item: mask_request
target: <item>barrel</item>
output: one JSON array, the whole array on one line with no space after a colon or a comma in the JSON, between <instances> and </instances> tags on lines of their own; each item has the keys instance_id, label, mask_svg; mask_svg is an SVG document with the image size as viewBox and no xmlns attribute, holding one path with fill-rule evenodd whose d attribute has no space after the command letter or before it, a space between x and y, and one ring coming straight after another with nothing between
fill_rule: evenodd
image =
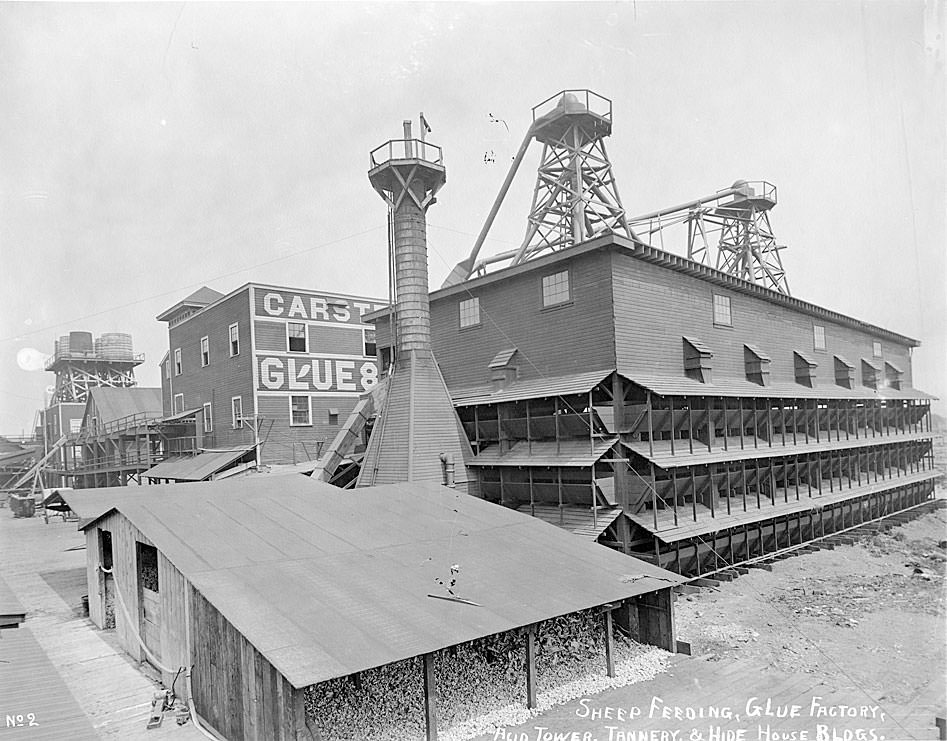
<instances>
[{"instance_id":1,"label":"barrel","mask_svg":"<svg viewBox=\"0 0 947 741\"><path fill-rule=\"evenodd\" d=\"M74 331L69 333L69 349L72 354L81 353L92 354L94 351L93 337L91 332L81 331Z\"/></svg>"},{"instance_id":2,"label":"barrel","mask_svg":"<svg viewBox=\"0 0 947 741\"><path fill-rule=\"evenodd\" d=\"M98 340L99 347L96 353L105 359L118 360L130 360L133 356L133 352L132 335L125 333L104 333Z\"/></svg>"},{"instance_id":3,"label":"barrel","mask_svg":"<svg viewBox=\"0 0 947 741\"><path fill-rule=\"evenodd\" d=\"M57 356L68 356L70 351L69 335L60 336L58 341Z\"/></svg>"}]
</instances>

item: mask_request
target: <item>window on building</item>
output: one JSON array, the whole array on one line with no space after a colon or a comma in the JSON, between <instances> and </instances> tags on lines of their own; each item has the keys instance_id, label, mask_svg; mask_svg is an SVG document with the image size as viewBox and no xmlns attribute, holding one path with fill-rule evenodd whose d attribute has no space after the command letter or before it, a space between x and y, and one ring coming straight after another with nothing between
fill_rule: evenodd
<instances>
[{"instance_id":1,"label":"window on building","mask_svg":"<svg viewBox=\"0 0 947 741\"><path fill-rule=\"evenodd\" d=\"M151 546L140 542L136 542L137 552L137 559L139 583L142 588L156 593L160 591L159 584L158 564L157 551L155 546Z\"/></svg>"},{"instance_id":2,"label":"window on building","mask_svg":"<svg viewBox=\"0 0 947 741\"><path fill-rule=\"evenodd\" d=\"M721 326L732 326L731 306L730 297L722 295L713 294L713 324Z\"/></svg>"},{"instance_id":3,"label":"window on building","mask_svg":"<svg viewBox=\"0 0 947 741\"><path fill-rule=\"evenodd\" d=\"M547 307L569 302L571 297L569 278L569 272L566 270L542 278L542 292L543 306Z\"/></svg>"},{"instance_id":4,"label":"window on building","mask_svg":"<svg viewBox=\"0 0 947 741\"><path fill-rule=\"evenodd\" d=\"M825 350L826 348L824 326L818 325L813 325L813 329L814 349L819 350Z\"/></svg>"},{"instance_id":5,"label":"window on building","mask_svg":"<svg viewBox=\"0 0 947 741\"><path fill-rule=\"evenodd\" d=\"M339 408L328 408L328 423L331 425L338 425L339 421Z\"/></svg>"},{"instance_id":6,"label":"window on building","mask_svg":"<svg viewBox=\"0 0 947 741\"><path fill-rule=\"evenodd\" d=\"M170 361L166 359L164 363L164 374L166 379L170 379L171 378L170 367Z\"/></svg>"},{"instance_id":7,"label":"window on building","mask_svg":"<svg viewBox=\"0 0 947 741\"><path fill-rule=\"evenodd\" d=\"M459 302L459 324L460 328L477 326L481 325L479 297L473 297Z\"/></svg>"},{"instance_id":8,"label":"window on building","mask_svg":"<svg viewBox=\"0 0 947 741\"><path fill-rule=\"evenodd\" d=\"M882 343L879 341L873 341L873 357L882 357L883 352L882 351Z\"/></svg>"},{"instance_id":9,"label":"window on building","mask_svg":"<svg viewBox=\"0 0 947 741\"><path fill-rule=\"evenodd\" d=\"M243 425L242 397L238 396L236 397L232 397L232 427L235 429L242 429Z\"/></svg>"},{"instance_id":10,"label":"window on building","mask_svg":"<svg viewBox=\"0 0 947 741\"><path fill-rule=\"evenodd\" d=\"M293 426L306 426L311 425L311 396L290 396L290 409L291 415L290 424Z\"/></svg>"},{"instance_id":11,"label":"window on building","mask_svg":"<svg viewBox=\"0 0 947 741\"><path fill-rule=\"evenodd\" d=\"M307 352L307 340L306 325L302 323L289 322L287 325L287 347L289 352Z\"/></svg>"},{"instance_id":12,"label":"window on building","mask_svg":"<svg viewBox=\"0 0 947 741\"><path fill-rule=\"evenodd\" d=\"M375 357L377 353L376 332L374 329L365 329L363 332L363 336L364 356Z\"/></svg>"},{"instance_id":13,"label":"window on building","mask_svg":"<svg viewBox=\"0 0 947 741\"><path fill-rule=\"evenodd\" d=\"M182 413L184 410L184 395L181 393L174 395L174 413Z\"/></svg>"},{"instance_id":14,"label":"window on building","mask_svg":"<svg viewBox=\"0 0 947 741\"><path fill-rule=\"evenodd\" d=\"M183 371L182 358L182 353L181 348L176 348L174 351L174 372L176 376L181 375Z\"/></svg>"},{"instance_id":15,"label":"window on building","mask_svg":"<svg viewBox=\"0 0 947 741\"><path fill-rule=\"evenodd\" d=\"M82 419L70 419L70 433L75 434L79 433L81 429L81 425Z\"/></svg>"},{"instance_id":16,"label":"window on building","mask_svg":"<svg viewBox=\"0 0 947 741\"><path fill-rule=\"evenodd\" d=\"M208 433L213 432L212 405L206 402L203 406L203 432Z\"/></svg>"},{"instance_id":17,"label":"window on building","mask_svg":"<svg viewBox=\"0 0 947 741\"><path fill-rule=\"evenodd\" d=\"M205 336L201 338L200 344L201 350L201 364L203 368L209 365L210 361L209 342L209 338Z\"/></svg>"},{"instance_id":18,"label":"window on building","mask_svg":"<svg viewBox=\"0 0 947 741\"><path fill-rule=\"evenodd\" d=\"M239 355L240 350L239 343L239 323L235 323L229 326L229 339L230 355L231 357Z\"/></svg>"}]
</instances>

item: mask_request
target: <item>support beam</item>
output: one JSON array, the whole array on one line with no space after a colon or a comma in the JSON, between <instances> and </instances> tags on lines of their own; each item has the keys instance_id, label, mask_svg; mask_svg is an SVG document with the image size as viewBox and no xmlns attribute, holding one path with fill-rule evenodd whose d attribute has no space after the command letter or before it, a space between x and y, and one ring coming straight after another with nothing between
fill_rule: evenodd
<instances>
[{"instance_id":1,"label":"support beam","mask_svg":"<svg viewBox=\"0 0 947 741\"><path fill-rule=\"evenodd\" d=\"M438 733L437 728L436 697L436 686L434 672L434 657L432 653L427 653L422 655L423 671L423 681L425 724L426 730L426 741L437 741Z\"/></svg>"},{"instance_id":2,"label":"support beam","mask_svg":"<svg viewBox=\"0 0 947 741\"><path fill-rule=\"evenodd\" d=\"M614 648L612 625L613 620L611 609L606 609L604 613L605 641L606 667L607 677L615 677Z\"/></svg>"},{"instance_id":3,"label":"support beam","mask_svg":"<svg viewBox=\"0 0 947 741\"><path fill-rule=\"evenodd\" d=\"M527 707L531 709L536 708L538 703L537 698L536 644L536 624L528 626L526 630L526 676L527 698Z\"/></svg>"}]
</instances>

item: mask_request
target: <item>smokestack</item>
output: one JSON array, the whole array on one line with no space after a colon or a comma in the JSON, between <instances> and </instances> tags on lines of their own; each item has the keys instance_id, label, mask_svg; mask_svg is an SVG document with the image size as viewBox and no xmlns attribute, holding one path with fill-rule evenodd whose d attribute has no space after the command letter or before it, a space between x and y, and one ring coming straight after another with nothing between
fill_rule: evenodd
<instances>
[{"instance_id":1,"label":"smokestack","mask_svg":"<svg viewBox=\"0 0 947 741\"><path fill-rule=\"evenodd\" d=\"M411 138L412 124L406 119L403 127L404 139L390 141L371 152L370 182L389 207L393 236L390 270L395 282L395 302L390 319L395 341L394 361L389 375L386 401L375 423L358 480L357 486L420 480L444 482L442 454L453 461L457 487L470 491L465 464L472 456L472 450L458 418L433 355L431 344L426 222L426 211L435 201L435 195L447 180L440 148L427 142Z\"/></svg>"}]
</instances>

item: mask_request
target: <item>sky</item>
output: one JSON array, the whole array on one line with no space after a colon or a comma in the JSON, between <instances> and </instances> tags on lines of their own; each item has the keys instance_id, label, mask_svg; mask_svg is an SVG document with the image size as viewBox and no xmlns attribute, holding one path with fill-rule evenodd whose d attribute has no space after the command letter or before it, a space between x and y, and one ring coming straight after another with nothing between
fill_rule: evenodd
<instances>
[{"instance_id":1,"label":"sky","mask_svg":"<svg viewBox=\"0 0 947 741\"><path fill-rule=\"evenodd\" d=\"M427 215L432 288L469 252L531 120L531 108L564 88L587 88L613 100L614 129L607 146L624 206L632 216L713 193L738 179L771 181L779 190L771 218L793 296L921 340L913 360L915 386L947 399L947 356L944 2L774 2L292 3L0 3L0 434L28 433L54 375L24 368L52 352L54 339L73 330L131 333L146 362L135 371L141 386L160 386L158 364L167 349L167 327L154 317L203 284L226 293L247 282L386 297L386 206L367 181L370 150L402 133L402 121L423 112L432 129L427 140L442 146L448 181ZM481 252L482 256L520 245L540 154L534 143ZM680 239L664 248L684 255Z\"/></svg>"}]
</instances>

